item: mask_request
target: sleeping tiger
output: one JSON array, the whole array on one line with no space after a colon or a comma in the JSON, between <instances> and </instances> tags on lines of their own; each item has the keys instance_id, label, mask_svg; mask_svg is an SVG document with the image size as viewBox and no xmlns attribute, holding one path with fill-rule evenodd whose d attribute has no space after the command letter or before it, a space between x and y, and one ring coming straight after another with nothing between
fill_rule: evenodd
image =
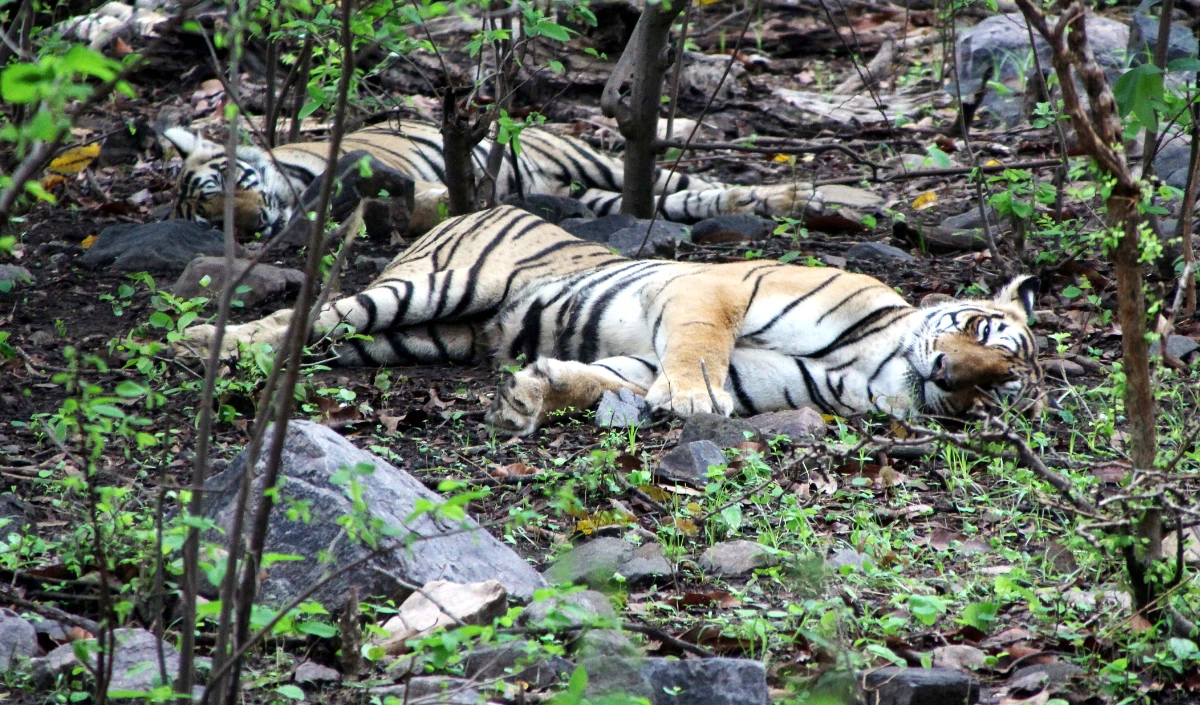
<instances>
[{"instance_id":1,"label":"sleeping tiger","mask_svg":"<svg viewBox=\"0 0 1200 705\"><path fill-rule=\"evenodd\" d=\"M1001 289L993 300L954 301L917 309L877 279L835 269L802 267L761 260L716 264L629 260L514 207L501 207L445 221L410 246L366 290L322 307L310 341L337 340L334 352L342 365L397 365L491 361L504 365L529 363L501 386L485 418L497 429L518 434L533 433L553 412L592 407L605 392L626 388L643 395L652 406L686 416L702 412L750 414L809 406L837 416L877 411L903 417L917 411L947 415L962 414L1001 395L1023 399L1026 406L1040 407L1043 377L1027 321L1038 281L1024 276ZM229 353L245 342L281 343L292 312L284 309L258 321L228 327L224 345ZM189 343L207 349L216 329L200 325L187 330Z\"/></svg>"},{"instance_id":2,"label":"sleeping tiger","mask_svg":"<svg viewBox=\"0 0 1200 705\"><path fill-rule=\"evenodd\" d=\"M534 128L522 131L520 155L514 161L510 152L504 161L497 182L497 201L512 196L539 194L576 197L599 216L620 211L624 170L622 161L596 151L582 141ZM235 223L239 231L275 235L290 219L306 187L326 171L328 146L317 141L284 145L269 152L253 146L239 146L237 155L241 171L236 189ZM380 124L346 135L341 144L342 152L361 150L417 181L415 205L409 233L418 234L433 226L447 197L441 135L436 125L401 120L398 125ZM789 183L773 186L734 186L704 180L691 175L659 173L654 193L667 192L660 214L670 221L691 222L722 214L790 215L821 210L821 195L811 184ZM219 225L224 215L225 147L180 128L170 128L162 134L186 157L173 207L174 217ZM485 139L473 150L476 165L486 164L491 142Z\"/></svg>"}]
</instances>

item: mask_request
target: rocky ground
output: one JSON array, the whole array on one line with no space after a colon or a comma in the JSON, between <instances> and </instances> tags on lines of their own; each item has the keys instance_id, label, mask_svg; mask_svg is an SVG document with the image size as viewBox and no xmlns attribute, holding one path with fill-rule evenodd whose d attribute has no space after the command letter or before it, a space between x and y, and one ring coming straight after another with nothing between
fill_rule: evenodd
<instances>
[{"instance_id":1,"label":"rocky ground","mask_svg":"<svg viewBox=\"0 0 1200 705\"><path fill-rule=\"evenodd\" d=\"M263 602L274 609L302 596L306 603L267 639L246 679L248 701L525 702L622 691L659 703L843 702L853 692L878 692L878 703L1190 702L1200 682L1200 649L1189 639L1164 640L1131 608L1114 548L1090 543L1049 487L999 446L973 453L878 419L846 421L806 410L744 419L655 417L633 395L609 396L595 412L556 421L530 438L498 438L481 423L499 373L483 368L324 369L307 369L285 451L286 505L277 509L267 551L304 560L278 560L262 573ZM224 96L203 48L183 40L134 79L137 98L118 97L75 126L76 144L100 147L44 178L58 203L36 205L0 233L18 235L14 256L0 263L0 466L3 522L0 660L10 701L75 700L90 678L73 644L97 632L99 577L79 483L81 449L99 454L96 484L110 489L102 511L123 618L111 691L149 692L179 669L175 592L179 532L167 511L165 596L154 587L159 516L190 480L200 369L164 346L173 331L212 312L197 300L224 281L222 235L188 223L165 221L180 160L162 152L150 128L183 121L219 137ZM799 155L708 150L685 155L684 169L738 183L772 183L795 177L819 183L836 208L800 224L734 217L685 226L657 223L644 256L710 261L774 258L877 275L915 303L930 295L986 295L1002 275L987 247L976 189L965 177L974 160L1025 171L998 174L986 193L1028 194L1050 180L1060 138L1052 127L1035 127L1037 71L1023 22L975 7L950 21L929 7L856 4L830 18L802 3L770 2L755 21L698 133L706 143L760 136L763 144L843 146ZM1111 275L1092 237L1100 222L1088 177L1073 171L1059 224L1050 203L1035 206L1042 220L989 216L1006 261L1043 279L1035 326L1056 408L1040 420L1014 419L1020 435L1091 498L1113 496L1125 480L1123 416L1113 394L1121 333L1113 324ZM636 14L615 2L596 7L601 27L573 41L564 72L530 83L520 100L550 117L552 128L616 149L621 136L598 108L598 94ZM207 516L225 529L265 363L251 356L230 369L217 390L216 469ZM1187 472L1198 462L1187 436L1194 415L1199 323L1181 318L1169 333L1158 373L1164 442ZM680 90L680 116L698 120L725 69L742 15L720 4L699 6ZM1114 79L1145 54L1152 20L1116 6L1088 21L1093 48ZM235 320L251 320L289 304L301 280L302 252L283 247L248 280ZM370 89L411 96L396 112L435 119L439 103L422 77L437 58L420 52L376 75ZM305 596L329 565L349 565L370 552L339 532L360 509L347 487L361 487L375 539L409 541L409 547L337 576ZM113 397L125 421L110 421L100 446L57 442L53 433L77 412L77 400ZM646 225L618 216L595 219L567 207L564 228L633 255ZM355 242L340 276L342 291L355 291L375 276L400 246L381 238ZM1183 187L1189 150L1185 137L1170 137L1155 168L1167 184ZM864 90L851 55L867 58L894 51L874 89ZM967 144L958 128L956 95L975 97L985 86ZM411 514L440 497L460 497L468 517ZM1171 35L1170 58L1196 56L1196 42L1182 25ZM355 638L337 623L353 588L361 602ZM1182 609L1195 603L1190 578L1178 589ZM1027 231L1027 248L1014 254L1014 227ZM253 70L242 77L250 96L263 81ZM318 113L304 125L317 138L326 127ZM1171 281L1151 280L1155 296L1169 296ZM447 25L444 42L466 41L463 31ZM160 670L154 632L166 631ZM466 72L466 53L445 57ZM1179 206L1167 199L1164 229ZM127 382L149 391L121 396ZM609 54L590 60L584 46Z\"/></svg>"}]
</instances>

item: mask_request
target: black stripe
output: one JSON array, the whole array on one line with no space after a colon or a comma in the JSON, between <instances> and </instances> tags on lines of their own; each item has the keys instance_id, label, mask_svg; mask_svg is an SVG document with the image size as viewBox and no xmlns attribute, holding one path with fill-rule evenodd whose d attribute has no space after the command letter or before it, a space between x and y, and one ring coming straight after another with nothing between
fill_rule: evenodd
<instances>
[{"instance_id":1,"label":"black stripe","mask_svg":"<svg viewBox=\"0 0 1200 705\"><path fill-rule=\"evenodd\" d=\"M805 355L805 357L816 358L823 357L847 345L855 343L889 327L902 316L910 313L914 310L905 305L884 306L872 312L848 327L829 344L818 351ZM889 314L898 310L905 311L902 315L887 321L882 325L872 328L867 327Z\"/></svg>"},{"instance_id":2,"label":"black stripe","mask_svg":"<svg viewBox=\"0 0 1200 705\"><path fill-rule=\"evenodd\" d=\"M355 331L359 333L369 333L373 332L377 314L375 303L366 292L355 296L356 302L366 310L367 316L365 328Z\"/></svg>"},{"instance_id":3,"label":"black stripe","mask_svg":"<svg viewBox=\"0 0 1200 705\"><path fill-rule=\"evenodd\" d=\"M747 334L747 337L760 334L770 329L797 306L821 291L822 290L843 275L839 273L832 276L813 289L794 300L786 306L766 324L755 331Z\"/></svg>"},{"instance_id":4,"label":"black stripe","mask_svg":"<svg viewBox=\"0 0 1200 705\"><path fill-rule=\"evenodd\" d=\"M814 325L819 325L827 317L835 312L863 292L875 287L875 285L869 285L856 290L844 298L835 305L827 309L817 320Z\"/></svg>"},{"instance_id":5,"label":"black stripe","mask_svg":"<svg viewBox=\"0 0 1200 705\"><path fill-rule=\"evenodd\" d=\"M819 391L815 381L804 363L801 359L796 358L795 361L802 375L803 379L810 401L818 406L819 409L828 414L834 414L833 410L827 403Z\"/></svg>"},{"instance_id":6,"label":"black stripe","mask_svg":"<svg viewBox=\"0 0 1200 705\"><path fill-rule=\"evenodd\" d=\"M756 406L745 390L741 382L740 377L734 365L730 364L728 370L729 378L735 395L738 399L744 409L748 411L750 415L757 415L759 412Z\"/></svg>"}]
</instances>

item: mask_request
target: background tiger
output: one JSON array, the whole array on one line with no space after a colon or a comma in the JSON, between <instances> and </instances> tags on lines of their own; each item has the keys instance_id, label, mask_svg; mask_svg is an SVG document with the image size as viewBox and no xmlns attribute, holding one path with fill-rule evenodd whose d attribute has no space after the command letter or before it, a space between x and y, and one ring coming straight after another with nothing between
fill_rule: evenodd
<instances>
[{"instance_id":1,"label":"background tiger","mask_svg":"<svg viewBox=\"0 0 1200 705\"><path fill-rule=\"evenodd\" d=\"M497 199L516 195L539 194L576 197L600 216L620 210L623 175L623 162L591 148L582 141L531 127L520 134L521 151L515 162L509 150L497 180ZM305 188L325 172L329 146L318 141L284 145L269 152L246 144L236 151L240 174L236 188L235 221L240 230L274 235L289 221ZM368 127L345 136L341 144L342 153L361 149L417 181L415 210L410 231L419 234L433 225L446 198L441 134L434 124L403 121ZM655 193L669 192L662 206L662 216L670 220L688 222L724 214L791 215L821 209L821 197L811 184L789 183L773 186L732 186L677 173L668 179L664 170L656 182ZM180 128L171 128L162 133L185 157L174 204L174 216L217 225L223 220L226 170L225 147ZM475 149L475 164L486 164L491 142L485 139Z\"/></svg>"},{"instance_id":2,"label":"background tiger","mask_svg":"<svg viewBox=\"0 0 1200 705\"><path fill-rule=\"evenodd\" d=\"M628 260L516 208L502 207L446 221L410 246L363 292L324 306L314 327L313 343L326 336L345 341L335 349L342 365L370 365L494 361L501 364L532 362L501 386L486 417L496 428L523 434L533 432L554 410L590 408L605 391L625 387L645 395L652 406L684 415L707 412L752 414L807 405L841 416L874 410L904 416L918 410L947 415L960 414L998 393L1020 396L1037 407L1042 396L1042 378L1033 337L1025 322L1037 288L1036 280L1025 276L1002 288L993 300L954 301L916 309L878 279L834 269L801 267L760 260L722 264ZM261 320L228 328L225 347L257 341L280 343L292 311L286 309ZM208 348L215 330L204 325L187 330L191 343ZM370 340L343 338L346 331L370 335ZM702 363L713 389L705 385Z\"/></svg>"}]
</instances>

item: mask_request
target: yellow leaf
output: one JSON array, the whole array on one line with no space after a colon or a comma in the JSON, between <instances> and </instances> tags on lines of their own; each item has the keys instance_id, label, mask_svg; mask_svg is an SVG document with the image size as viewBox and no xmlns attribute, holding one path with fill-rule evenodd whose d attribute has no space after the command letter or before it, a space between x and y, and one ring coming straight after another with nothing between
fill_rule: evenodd
<instances>
[{"instance_id":1,"label":"yellow leaf","mask_svg":"<svg viewBox=\"0 0 1200 705\"><path fill-rule=\"evenodd\" d=\"M91 163L100 153L100 143L95 143L70 149L50 162L48 170L62 175L73 175L88 167Z\"/></svg>"},{"instance_id":2,"label":"yellow leaf","mask_svg":"<svg viewBox=\"0 0 1200 705\"><path fill-rule=\"evenodd\" d=\"M794 155L776 154L773 158L774 163L789 164L793 164L796 158Z\"/></svg>"},{"instance_id":3,"label":"yellow leaf","mask_svg":"<svg viewBox=\"0 0 1200 705\"><path fill-rule=\"evenodd\" d=\"M667 501L669 497L668 493L660 487L652 485L641 485L637 488L646 493L650 497L659 503Z\"/></svg>"},{"instance_id":4,"label":"yellow leaf","mask_svg":"<svg viewBox=\"0 0 1200 705\"><path fill-rule=\"evenodd\" d=\"M690 502L684 506L690 513L699 515L703 513L703 507L698 503L694 502Z\"/></svg>"},{"instance_id":5,"label":"yellow leaf","mask_svg":"<svg viewBox=\"0 0 1200 705\"><path fill-rule=\"evenodd\" d=\"M589 536L595 529L593 522L585 519L576 523L575 527L575 531Z\"/></svg>"},{"instance_id":6,"label":"yellow leaf","mask_svg":"<svg viewBox=\"0 0 1200 705\"><path fill-rule=\"evenodd\" d=\"M674 521L675 528L683 534L687 536L695 536L698 532L698 527L692 520L684 518L680 518L676 517Z\"/></svg>"},{"instance_id":7,"label":"yellow leaf","mask_svg":"<svg viewBox=\"0 0 1200 705\"><path fill-rule=\"evenodd\" d=\"M902 440L909 437L908 429L903 425L895 421L892 422L891 430L894 437Z\"/></svg>"},{"instance_id":8,"label":"yellow leaf","mask_svg":"<svg viewBox=\"0 0 1200 705\"><path fill-rule=\"evenodd\" d=\"M913 210L923 210L932 207L937 201L937 194L933 191L926 191L916 197L912 203Z\"/></svg>"},{"instance_id":9,"label":"yellow leaf","mask_svg":"<svg viewBox=\"0 0 1200 705\"><path fill-rule=\"evenodd\" d=\"M89 235L81 242L81 246L83 249L87 249L91 247L94 243L97 238L97 235Z\"/></svg>"},{"instance_id":10,"label":"yellow leaf","mask_svg":"<svg viewBox=\"0 0 1200 705\"><path fill-rule=\"evenodd\" d=\"M702 6L707 6L718 2L721 0L699 0L699 4Z\"/></svg>"},{"instance_id":11,"label":"yellow leaf","mask_svg":"<svg viewBox=\"0 0 1200 705\"><path fill-rule=\"evenodd\" d=\"M990 167L995 166L1000 166L1002 163L997 160L991 159L986 162L984 166Z\"/></svg>"},{"instance_id":12,"label":"yellow leaf","mask_svg":"<svg viewBox=\"0 0 1200 705\"><path fill-rule=\"evenodd\" d=\"M66 182L62 176L55 174L51 174L43 179L41 183L44 189L49 190Z\"/></svg>"}]
</instances>

